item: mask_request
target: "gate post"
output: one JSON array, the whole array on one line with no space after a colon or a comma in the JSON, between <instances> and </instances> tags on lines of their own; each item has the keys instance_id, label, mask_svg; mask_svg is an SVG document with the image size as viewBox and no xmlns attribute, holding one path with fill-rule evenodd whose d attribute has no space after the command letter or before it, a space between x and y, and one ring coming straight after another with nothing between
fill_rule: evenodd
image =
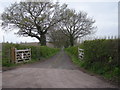
<instances>
[{"instance_id":1,"label":"gate post","mask_svg":"<svg viewBox=\"0 0 120 90\"><path fill-rule=\"evenodd\" d=\"M15 63L16 60L15 59L16 55L15 57L15 48L13 48L15 47L11 48L11 62L14 63Z\"/></svg>"}]
</instances>

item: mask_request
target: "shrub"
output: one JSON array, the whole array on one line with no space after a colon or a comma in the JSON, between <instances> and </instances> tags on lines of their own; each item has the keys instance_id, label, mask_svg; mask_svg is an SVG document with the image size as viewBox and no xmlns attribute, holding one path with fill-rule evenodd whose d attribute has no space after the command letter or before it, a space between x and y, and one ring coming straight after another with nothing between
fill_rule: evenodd
<instances>
[{"instance_id":1,"label":"shrub","mask_svg":"<svg viewBox=\"0 0 120 90\"><path fill-rule=\"evenodd\" d=\"M117 39L113 40L109 39L109 40L102 39L98 39L98 40L85 41L84 43L80 44L80 48L84 49L84 57L83 61L75 60L79 63L81 62L80 66L85 68L86 69L98 74L102 75L111 80L114 80L116 82L120 81L120 64L119 66L120 61L118 59L118 55L120 55L120 52L118 52L120 45L118 43L120 40L119 38L119 40ZM78 53L76 52L78 51L77 48L79 47L71 47L66 49L67 52L71 53L71 55L76 56L77 59L77 57Z\"/></svg>"},{"instance_id":2,"label":"shrub","mask_svg":"<svg viewBox=\"0 0 120 90\"><path fill-rule=\"evenodd\" d=\"M50 48L46 46L28 46L24 45L16 44L3 43L2 46L2 65L5 66L12 66L13 64L12 65L10 61L11 57L11 48L16 47L14 48L21 49L26 49L31 48L31 53L32 61L37 61L41 59L41 58L45 58L49 57L53 55L59 51L59 49L54 48Z\"/></svg>"},{"instance_id":3,"label":"shrub","mask_svg":"<svg viewBox=\"0 0 120 90\"><path fill-rule=\"evenodd\" d=\"M117 39L113 40L109 39L111 40L107 40L103 39L102 40L98 40L86 41L82 44L82 48L84 49L84 66L85 68L90 70L94 72L102 75L111 80L113 80L118 81L116 80L120 79L120 66L117 64L119 63L118 58L118 41Z\"/></svg>"},{"instance_id":4,"label":"shrub","mask_svg":"<svg viewBox=\"0 0 120 90\"><path fill-rule=\"evenodd\" d=\"M70 54L76 56L74 57L78 57L78 47L76 46L74 47L70 47L65 49L66 51L70 53Z\"/></svg>"},{"instance_id":5,"label":"shrub","mask_svg":"<svg viewBox=\"0 0 120 90\"><path fill-rule=\"evenodd\" d=\"M117 40L106 40L102 39L104 40L99 40L85 41L82 46L84 47L82 47L84 50L84 61L89 64L91 65L97 62L98 64L98 62L101 63L101 64L106 66L107 65L111 66L111 68L117 66L118 66L118 49Z\"/></svg>"}]
</instances>

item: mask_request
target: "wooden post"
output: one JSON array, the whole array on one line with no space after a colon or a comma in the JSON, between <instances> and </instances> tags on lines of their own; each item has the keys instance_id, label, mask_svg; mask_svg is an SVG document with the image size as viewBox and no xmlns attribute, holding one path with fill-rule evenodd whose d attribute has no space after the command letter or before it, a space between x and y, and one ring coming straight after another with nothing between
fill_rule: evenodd
<instances>
[{"instance_id":1,"label":"wooden post","mask_svg":"<svg viewBox=\"0 0 120 90\"><path fill-rule=\"evenodd\" d=\"M15 47L11 48L11 62L14 63L15 63L15 48L13 48Z\"/></svg>"},{"instance_id":2,"label":"wooden post","mask_svg":"<svg viewBox=\"0 0 120 90\"><path fill-rule=\"evenodd\" d=\"M31 59L31 47L30 49L30 61Z\"/></svg>"}]
</instances>

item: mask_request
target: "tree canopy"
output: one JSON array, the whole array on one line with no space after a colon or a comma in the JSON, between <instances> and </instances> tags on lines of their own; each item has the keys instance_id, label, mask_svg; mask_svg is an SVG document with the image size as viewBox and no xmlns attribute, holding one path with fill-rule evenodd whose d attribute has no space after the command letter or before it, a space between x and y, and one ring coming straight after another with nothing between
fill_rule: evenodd
<instances>
[{"instance_id":1,"label":"tree canopy","mask_svg":"<svg viewBox=\"0 0 120 90\"><path fill-rule=\"evenodd\" d=\"M65 15L64 14L64 10L65 10L67 6L65 4L61 6L57 3L54 4L50 2L22 2L18 3L15 3L13 4L4 11L2 15L2 22L3 20L2 26L6 27L13 26L14 26L13 28L17 27L19 30L17 34L25 36L29 36L37 38L41 44L42 45L46 45L46 36L45 36L48 30L62 20L63 20Z\"/></svg>"},{"instance_id":2,"label":"tree canopy","mask_svg":"<svg viewBox=\"0 0 120 90\"><path fill-rule=\"evenodd\" d=\"M74 41L78 38L79 38L92 33L96 27L93 26L94 22L95 24L95 20L93 20L93 19L88 17L87 14L88 13L82 12L81 11L77 13L76 11L71 9L67 9L65 12L65 13L67 17L68 18L66 18L60 22L58 26L59 26L59 27L65 35L69 37L71 47L72 46L74 45Z\"/></svg>"},{"instance_id":3,"label":"tree canopy","mask_svg":"<svg viewBox=\"0 0 120 90\"><path fill-rule=\"evenodd\" d=\"M93 25L95 22L96 21L89 17L88 17L87 13L81 11L77 13L76 11L68 8L66 4L60 5L59 3L45 2L18 2L20 3L15 3L13 4L4 11L1 16L3 21L2 26L5 28L9 27L10 28L18 28L19 30L17 33L18 35L34 37L38 39L41 45L46 45L46 34L48 33L52 33L48 35L50 36L51 35L58 38L54 38L54 40L55 42L55 39L59 39L60 42L61 40L60 36L62 37L66 37L66 39L68 39L63 41L69 41L69 43L72 47L74 44L78 37L79 38L92 33L95 28ZM52 29L54 29L57 28L54 33L53 31ZM63 36L61 33L61 32L64 34ZM59 43L58 40L57 41L57 43ZM56 30L60 30L58 31L56 31ZM57 35L52 35L55 34ZM59 34L61 35L58 35Z\"/></svg>"}]
</instances>

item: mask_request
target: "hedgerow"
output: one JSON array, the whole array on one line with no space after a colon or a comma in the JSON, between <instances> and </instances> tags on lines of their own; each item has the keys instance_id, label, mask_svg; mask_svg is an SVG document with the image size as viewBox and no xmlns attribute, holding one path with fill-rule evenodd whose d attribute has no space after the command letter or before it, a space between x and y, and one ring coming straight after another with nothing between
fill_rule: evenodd
<instances>
[{"instance_id":1,"label":"hedgerow","mask_svg":"<svg viewBox=\"0 0 120 90\"><path fill-rule=\"evenodd\" d=\"M97 40L85 41L84 43L80 44L80 48L84 49L84 56L83 60L78 59L78 52L77 48L79 47L75 46L77 47L71 47L66 49L67 52L71 54L71 55L76 57L77 58L73 61L75 61L80 64L78 64L78 65L88 70L93 72L104 76L104 77L109 79L110 80L114 80L112 81L119 82L120 80L120 64L119 66L120 60L119 62L118 57L120 54L118 51L120 46L118 43L120 40L116 39L112 40L111 39L107 40L103 39L99 39Z\"/></svg>"},{"instance_id":2,"label":"hedgerow","mask_svg":"<svg viewBox=\"0 0 120 90\"><path fill-rule=\"evenodd\" d=\"M3 43L2 46L2 66L7 66L7 67L15 65L16 64L14 64L10 62L11 60L11 48L14 48L12 47L19 49L26 49L31 48L31 62L34 61L32 62L41 60L41 58L47 58L54 55L55 54L60 50L55 48L50 48L46 46L29 46L17 44Z\"/></svg>"}]
</instances>

